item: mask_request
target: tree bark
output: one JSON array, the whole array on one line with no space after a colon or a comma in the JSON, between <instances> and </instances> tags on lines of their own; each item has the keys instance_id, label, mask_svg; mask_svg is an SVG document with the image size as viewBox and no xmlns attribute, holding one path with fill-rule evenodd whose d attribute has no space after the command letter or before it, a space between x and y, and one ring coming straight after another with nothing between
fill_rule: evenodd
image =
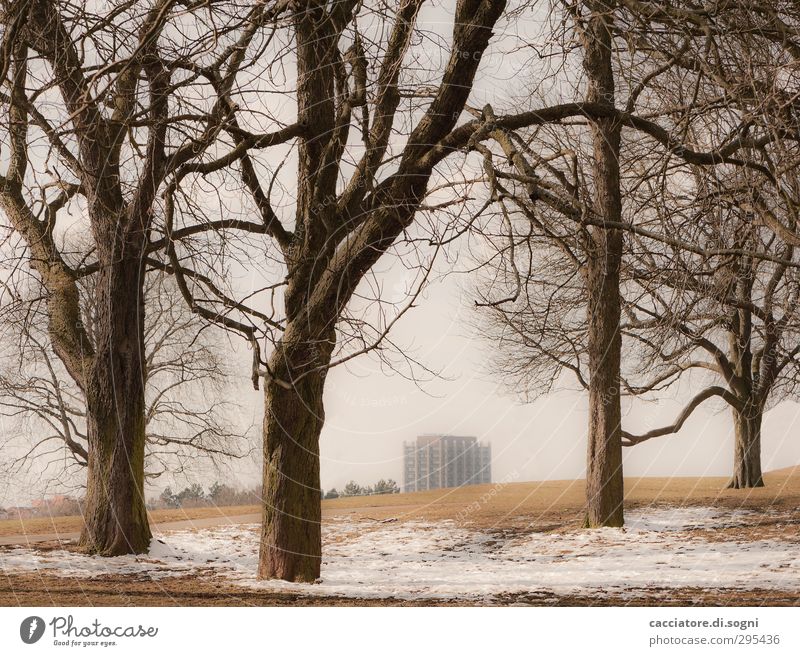
<instances>
[{"instance_id":1,"label":"tree bark","mask_svg":"<svg viewBox=\"0 0 800 656\"><path fill-rule=\"evenodd\" d=\"M98 273L95 327L95 358L87 379L86 389L89 453L86 503L84 511L85 525L79 545L88 552L108 556L147 552L151 538L146 511L144 493L145 416L144 323L143 265L138 258L127 258L103 269Z\"/></svg>"},{"instance_id":2,"label":"tree bark","mask_svg":"<svg viewBox=\"0 0 800 656\"><path fill-rule=\"evenodd\" d=\"M297 582L313 582L319 578L321 561L321 513L319 439L324 422L323 392L325 379L336 337L331 331L324 339L316 340L306 335L296 335L290 327L269 362L269 378L265 385L263 504L263 518L258 575L262 579L276 578Z\"/></svg>"},{"instance_id":3,"label":"tree bark","mask_svg":"<svg viewBox=\"0 0 800 656\"><path fill-rule=\"evenodd\" d=\"M587 264L589 383L589 418L586 486L587 504L586 527L623 526L623 491L620 386L621 335L620 330L621 304L619 286L623 243L621 230L599 227L592 231ZM621 125L614 116L592 120L592 129L594 152L594 211L603 220L617 223L621 222L621 202L619 160ZM589 82L587 101L614 105L614 83L611 59L611 41L610 24L613 8L610 2L589 2L591 13L585 35L585 66Z\"/></svg>"},{"instance_id":4,"label":"tree bark","mask_svg":"<svg viewBox=\"0 0 800 656\"><path fill-rule=\"evenodd\" d=\"M621 339L619 328L620 310L619 287L619 256L621 236L603 230L606 257L603 261L594 253L589 263L588 279L589 307L588 345L591 376L589 384L589 419L586 485L587 507L586 526L623 526L623 500L624 496L622 462L621 413L619 389Z\"/></svg>"},{"instance_id":5,"label":"tree bark","mask_svg":"<svg viewBox=\"0 0 800 656\"><path fill-rule=\"evenodd\" d=\"M735 489L755 488L764 486L761 465L761 430L763 415L763 410L756 404L747 404L743 410L733 410L733 416L735 428L733 475L728 487Z\"/></svg>"}]
</instances>

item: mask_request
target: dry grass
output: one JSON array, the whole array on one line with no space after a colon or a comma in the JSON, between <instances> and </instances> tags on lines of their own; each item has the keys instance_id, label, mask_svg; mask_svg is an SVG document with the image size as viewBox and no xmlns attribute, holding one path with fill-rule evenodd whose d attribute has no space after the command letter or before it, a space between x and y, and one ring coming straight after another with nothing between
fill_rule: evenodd
<instances>
[{"instance_id":1,"label":"dry grass","mask_svg":"<svg viewBox=\"0 0 800 656\"><path fill-rule=\"evenodd\" d=\"M527 525L538 520L581 521L584 498L584 481L553 481L482 485L397 495L346 498L327 501L323 503L324 514L329 516L353 514L381 519L387 518L437 520L448 519L466 522L479 527L513 527L523 522ZM751 490L727 490L728 478L685 477L653 478L626 478L626 506L637 507L654 504L689 505L759 508L765 507L796 508L800 505L800 471L794 467L765 475L765 487Z\"/></svg>"},{"instance_id":2,"label":"dry grass","mask_svg":"<svg viewBox=\"0 0 800 656\"><path fill-rule=\"evenodd\" d=\"M80 532L84 525L82 516L69 516L67 517L42 517L0 521L0 537L19 535L63 534ZM188 520L217 518L259 513L261 509L257 506L235 506L231 507L210 507L186 509L167 509L148 512L151 524L160 524Z\"/></svg>"},{"instance_id":3,"label":"dry grass","mask_svg":"<svg viewBox=\"0 0 800 656\"><path fill-rule=\"evenodd\" d=\"M542 482L503 483L403 494L365 497L350 497L323 501L323 517L354 515L358 517L436 520L451 519L482 527L513 527L541 522L568 523L581 520L584 497L584 481L546 481ZM683 477L626 479L626 501L629 508L653 504L690 505L712 505L755 508L771 507L793 509L800 507L800 469L793 467L770 473L765 476L766 487L752 490L726 490L727 478ZM0 521L0 536L78 533L83 526L82 517L57 517ZM179 521L237 517L243 515L258 516L259 506L236 506L154 511L150 513L151 522L155 525Z\"/></svg>"}]
</instances>

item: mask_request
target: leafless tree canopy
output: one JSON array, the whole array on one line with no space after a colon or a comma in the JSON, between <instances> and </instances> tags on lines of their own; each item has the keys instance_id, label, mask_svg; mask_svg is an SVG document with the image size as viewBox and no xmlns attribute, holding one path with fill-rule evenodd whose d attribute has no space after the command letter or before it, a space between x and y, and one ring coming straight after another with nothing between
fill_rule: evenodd
<instances>
[{"instance_id":1,"label":"leafless tree canopy","mask_svg":"<svg viewBox=\"0 0 800 656\"><path fill-rule=\"evenodd\" d=\"M793 394L796 376L796 261L798 195L793 163L797 156L797 10L789 2L770 8L723 2L711 8L684 3L679 7L653 2L605 3L605 17L614 25L616 103L624 128L619 154L622 209L619 220L590 201L597 188L597 151L589 151L581 125L497 134L495 148L483 152L491 192L500 207L500 216L486 236L492 254L481 276L478 322L499 347L495 363L515 393L535 395L549 391L567 372L589 391L600 369L591 363L591 307L599 300L589 277L596 247L595 226L624 231L619 282L621 313L621 390L606 386L606 398L618 399L620 393L658 395L687 372L702 370L714 376L671 424L640 435L621 430L622 443L628 446L679 430L694 409L709 398L722 398L731 405L737 430L733 487L760 485L760 420L767 404ZM637 130L642 115L660 127ZM641 139L641 130L659 143ZM616 350L606 339L603 348Z\"/></svg>"},{"instance_id":2,"label":"leafless tree canopy","mask_svg":"<svg viewBox=\"0 0 800 656\"><path fill-rule=\"evenodd\" d=\"M251 131L237 124L238 105L231 103L230 90L267 74L270 66L260 55L271 39L267 26L284 7L269 3L188 3L172 1L113 3L56 3L49 0L3 2L2 97L5 113L2 139L7 164L0 180L0 202L8 229L6 280L13 287L30 270L43 290L51 348L86 399L88 466L86 528L81 542L87 550L108 554L147 550L150 538L143 497L145 428L147 415L144 304L145 271L164 263L152 254L175 251L175 242L213 233L204 263L215 271L224 271L226 249L217 247L235 222L210 220L206 214L195 215L199 222L172 230L173 191L180 182L212 173L254 149L286 141L300 132L297 124L287 126L267 110L253 110L272 131ZM243 227L259 234L267 232L259 220ZM81 307L92 307L92 336ZM80 281L89 276L95 280L82 287ZM82 304L82 289L92 297Z\"/></svg>"},{"instance_id":3,"label":"leafless tree canopy","mask_svg":"<svg viewBox=\"0 0 800 656\"><path fill-rule=\"evenodd\" d=\"M182 300L172 280L159 273L149 274L145 284L146 410L146 445L145 476L151 481L165 473L180 474L203 458L222 466L230 459L243 457L250 451L252 436L248 424L241 419L231 380L233 372L214 332L203 328ZM0 407L3 418L3 451L9 456L1 471L18 485L24 484L27 477L43 477L47 484L74 488L84 485L84 468L89 464L85 398L80 388L70 379L50 345L40 289L34 287L29 298L6 303L0 337L3 347L0 374ZM81 307L89 336L93 336L92 308ZM91 284L92 277L81 279L81 286ZM81 299L88 301L93 295L84 292Z\"/></svg>"}]
</instances>

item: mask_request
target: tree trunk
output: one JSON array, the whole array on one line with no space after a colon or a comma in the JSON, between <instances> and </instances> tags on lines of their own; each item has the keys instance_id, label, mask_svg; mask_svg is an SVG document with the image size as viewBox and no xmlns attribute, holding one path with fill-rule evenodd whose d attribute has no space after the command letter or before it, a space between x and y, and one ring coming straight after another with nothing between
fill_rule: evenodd
<instances>
[{"instance_id":1,"label":"tree trunk","mask_svg":"<svg viewBox=\"0 0 800 656\"><path fill-rule=\"evenodd\" d=\"M258 575L262 579L276 578L298 582L313 582L319 578L321 561L321 510L319 440L324 421L323 391L324 383L336 336L330 334L322 340L296 336L290 327L269 362L270 379L265 383L263 520Z\"/></svg>"},{"instance_id":2,"label":"tree trunk","mask_svg":"<svg viewBox=\"0 0 800 656\"><path fill-rule=\"evenodd\" d=\"M620 330L621 305L619 287L623 243L621 230L599 227L592 231L586 273L588 300L588 347L590 372L588 446L586 483L587 505L586 526L623 526L623 492L620 386L621 337ZM594 153L594 211L602 220L621 222L621 200L619 167L620 125L616 118L601 118L592 122ZM585 54L584 63L589 83L587 101L614 105L614 83L612 66L610 24L613 8L610 2L589 2L591 13L585 35Z\"/></svg>"},{"instance_id":3,"label":"tree trunk","mask_svg":"<svg viewBox=\"0 0 800 656\"><path fill-rule=\"evenodd\" d=\"M619 327L620 316L618 250L619 234L605 233L608 248L606 266L595 258L590 262L588 275L590 300L588 345L591 376L589 387L589 422L586 485L587 507L586 526L623 526L623 500L624 496L622 462L621 417L619 386L621 341Z\"/></svg>"},{"instance_id":4,"label":"tree trunk","mask_svg":"<svg viewBox=\"0 0 800 656\"><path fill-rule=\"evenodd\" d=\"M734 409L735 439L734 452L733 475L728 487L736 489L752 488L764 486L761 467L761 428L763 416L763 410L756 405L749 404L741 411Z\"/></svg>"},{"instance_id":5,"label":"tree trunk","mask_svg":"<svg viewBox=\"0 0 800 656\"><path fill-rule=\"evenodd\" d=\"M86 388L89 451L86 503L84 510L85 525L80 542L82 548L88 552L108 556L147 552L151 538L145 506L144 490L145 417L144 324L143 266L138 258L128 258L102 268L98 275L96 294L97 304L94 310L95 360L88 377Z\"/></svg>"}]
</instances>

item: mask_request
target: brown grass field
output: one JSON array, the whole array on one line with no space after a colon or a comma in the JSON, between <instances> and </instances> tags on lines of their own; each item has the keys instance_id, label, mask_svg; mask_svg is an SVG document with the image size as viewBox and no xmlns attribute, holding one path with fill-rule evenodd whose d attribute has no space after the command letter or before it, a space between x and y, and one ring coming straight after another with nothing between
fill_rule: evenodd
<instances>
[{"instance_id":1,"label":"brown grass field","mask_svg":"<svg viewBox=\"0 0 800 656\"><path fill-rule=\"evenodd\" d=\"M584 482L580 481L557 481L504 483L377 497L353 497L323 502L323 514L333 516L351 513L375 518L422 519L433 521L441 519L455 519L467 512L467 520L476 526L505 528L557 519L566 525L583 520ZM800 504L800 467L793 467L765 474L765 488L746 490L732 490L725 488L729 479L681 477L661 478L626 478L626 507L632 508L654 504L667 505L697 505L752 508L774 507L779 509L798 508Z\"/></svg>"},{"instance_id":2,"label":"brown grass field","mask_svg":"<svg viewBox=\"0 0 800 656\"><path fill-rule=\"evenodd\" d=\"M0 538L29 535L34 536L44 534L68 534L80 532L83 527L83 518L79 516L68 516L66 517L39 517L26 519L0 520ZM206 508L158 510L148 513L151 524L161 524L187 520L223 518L260 512L258 506L235 506L222 508L210 507Z\"/></svg>"},{"instance_id":3,"label":"brown grass field","mask_svg":"<svg viewBox=\"0 0 800 656\"><path fill-rule=\"evenodd\" d=\"M346 516L355 519L456 520L480 528L550 532L576 528L582 521L583 481L547 481L484 485L397 495L343 498L323 501L323 520ZM303 596L242 589L190 577L155 582L108 575L94 580L61 578L37 574L15 575L0 577L0 605L337 605L413 604L407 601L347 599ZM778 537L797 539L797 528L800 521L800 466L767 473L764 488L749 490L727 490L725 478L626 478L627 508L655 505L688 505L777 510L784 519L779 523L766 519L739 531L743 539ZM626 599L625 604L778 605L800 605L800 600L793 594L770 591L737 592L681 589L655 600L643 591L641 598ZM172 528L175 522L187 522L181 528L221 523L258 521L259 508L255 506L157 511L151 513L151 523L164 529ZM81 517L0 521L0 538L26 543L25 535L75 534L82 526ZM597 599L540 594L513 601L542 605L586 605L622 603L613 597ZM57 543L44 543L41 548L53 548Z\"/></svg>"}]
</instances>

